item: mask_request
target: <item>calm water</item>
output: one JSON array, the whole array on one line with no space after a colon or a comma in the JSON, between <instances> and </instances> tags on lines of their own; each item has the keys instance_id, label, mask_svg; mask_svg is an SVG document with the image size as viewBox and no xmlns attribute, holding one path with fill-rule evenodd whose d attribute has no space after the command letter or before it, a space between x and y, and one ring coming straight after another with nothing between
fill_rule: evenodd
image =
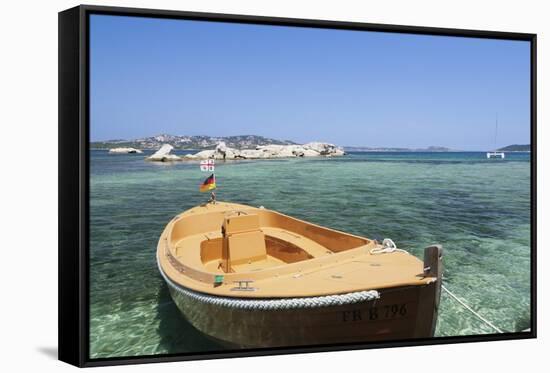
<instances>
[{"instance_id":1,"label":"calm water","mask_svg":"<svg viewBox=\"0 0 550 373\"><path fill-rule=\"evenodd\" d=\"M269 208L322 225L377 239L390 237L401 247L422 258L424 247L434 243L444 245L445 285L484 316L505 331L518 331L530 327L530 154L507 154L507 160L485 160L485 153L354 153L341 158L271 160L227 162L216 166L217 199ZM106 151L92 150L91 155L91 262L90 350L91 358L216 350L221 349L192 328L182 317L173 303L156 267L155 248L162 229L173 216L206 200L209 196L198 192L198 185L208 175L200 171L197 163L179 163L169 164L145 162L142 155L109 155ZM436 336L484 334L493 332L443 292Z\"/></svg>"}]
</instances>

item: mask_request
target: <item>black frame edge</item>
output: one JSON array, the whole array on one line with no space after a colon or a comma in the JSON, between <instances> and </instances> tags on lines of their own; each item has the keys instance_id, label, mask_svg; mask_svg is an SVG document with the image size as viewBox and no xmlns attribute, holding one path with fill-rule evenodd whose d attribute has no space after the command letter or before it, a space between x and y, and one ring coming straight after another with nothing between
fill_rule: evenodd
<instances>
[{"instance_id":1,"label":"black frame edge","mask_svg":"<svg viewBox=\"0 0 550 373\"><path fill-rule=\"evenodd\" d=\"M532 33L526 33L469 29L462 29L426 26L368 23L355 21L339 21L323 19L292 18L235 14L186 11L149 8L138 8L94 5L83 5L79 6L87 13L141 17L170 18L237 23L305 27L353 30L413 34L483 38L532 41L536 34Z\"/></svg>"},{"instance_id":2,"label":"black frame edge","mask_svg":"<svg viewBox=\"0 0 550 373\"><path fill-rule=\"evenodd\" d=\"M72 365L83 366L84 362L81 345L83 333L82 326L82 301L85 294L81 291L82 267L82 251L80 227L83 222L80 216L82 199L80 193L81 188L80 167L80 131L83 125L80 120L81 62L80 50L82 45L80 37L81 24L81 7L76 7L58 13L58 208L58 359Z\"/></svg>"},{"instance_id":3,"label":"black frame edge","mask_svg":"<svg viewBox=\"0 0 550 373\"><path fill-rule=\"evenodd\" d=\"M536 136L537 132L537 35L533 34L530 40L531 46L530 54L531 60L531 93L530 109L531 113L531 204L531 294L531 331L533 338L537 338L537 207L536 203L537 199L537 140Z\"/></svg>"}]
</instances>

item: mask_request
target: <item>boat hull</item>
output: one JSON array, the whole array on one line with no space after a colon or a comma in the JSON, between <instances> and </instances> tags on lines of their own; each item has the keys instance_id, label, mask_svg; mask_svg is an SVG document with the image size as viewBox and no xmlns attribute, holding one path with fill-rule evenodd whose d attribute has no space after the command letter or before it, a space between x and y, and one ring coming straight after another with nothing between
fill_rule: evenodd
<instances>
[{"instance_id":1,"label":"boat hull","mask_svg":"<svg viewBox=\"0 0 550 373\"><path fill-rule=\"evenodd\" d=\"M169 287L172 298L185 318L198 330L209 337L235 347L275 347L368 342L433 337L438 311L442 273L442 249L438 244L425 248L423 261L395 247L394 242L379 244L375 241L312 224L273 211L228 203L216 203L193 208L175 217L163 231L157 247L158 269Z\"/></svg>"},{"instance_id":2,"label":"boat hull","mask_svg":"<svg viewBox=\"0 0 550 373\"><path fill-rule=\"evenodd\" d=\"M221 341L224 346L240 348L255 347L273 347L346 343L352 343L432 337L434 329L434 304L429 302L430 295L435 289L435 283L431 285L388 289L380 292L380 298L349 304L309 308L268 310L235 308L201 301L176 284L167 281L171 297L185 318L197 329L204 334L216 340ZM430 313L419 309L419 305L426 305L427 300Z\"/></svg>"}]
</instances>

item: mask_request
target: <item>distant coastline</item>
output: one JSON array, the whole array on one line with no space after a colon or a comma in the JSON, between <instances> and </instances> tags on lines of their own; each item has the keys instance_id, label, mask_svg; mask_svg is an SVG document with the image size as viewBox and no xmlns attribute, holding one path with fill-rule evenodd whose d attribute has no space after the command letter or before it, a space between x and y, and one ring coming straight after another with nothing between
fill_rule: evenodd
<instances>
[{"instance_id":1,"label":"distant coastline","mask_svg":"<svg viewBox=\"0 0 550 373\"><path fill-rule=\"evenodd\" d=\"M144 150L157 150L165 144L170 144L176 150L189 150L198 151L215 149L220 142L224 142L228 147L242 149L250 148L251 149L257 146L274 145L299 145L291 140L282 140L253 135L225 136L226 137L212 136L183 136L162 134L154 136L130 140L126 139L120 139L100 141L92 141L89 148L102 149L108 149L126 147L134 148Z\"/></svg>"},{"instance_id":2,"label":"distant coastline","mask_svg":"<svg viewBox=\"0 0 550 373\"><path fill-rule=\"evenodd\" d=\"M165 144L170 144L176 151L181 150L198 152L199 151L215 149L220 142L224 142L228 147L238 149L254 149L258 146L283 145L300 145L292 140L283 140L254 135L249 135L227 136L223 137L217 136L194 136L161 134L153 136L130 140L126 139L119 139L100 141L94 141L90 142L90 150L105 150L128 147L143 150L158 150ZM494 151L492 150L472 150L468 151L440 146L429 146L425 148L389 147L364 146L342 146L341 148L346 152L477 152ZM497 149L497 151L508 152L530 152L531 148L530 144L513 144Z\"/></svg>"},{"instance_id":3,"label":"distant coastline","mask_svg":"<svg viewBox=\"0 0 550 373\"><path fill-rule=\"evenodd\" d=\"M515 145L510 145L497 149L498 151L507 152L531 152L531 146L530 144L526 144L522 145L514 144Z\"/></svg>"},{"instance_id":4,"label":"distant coastline","mask_svg":"<svg viewBox=\"0 0 550 373\"><path fill-rule=\"evenodd\" d=\"M361 152L461 152L461 150L456 150L444 147L438 146L432 146L425 148L412 148L390 147L374 147L344 146L344 150L348 152L352 152L356 151Z\"/></svg>"}]
</instances>

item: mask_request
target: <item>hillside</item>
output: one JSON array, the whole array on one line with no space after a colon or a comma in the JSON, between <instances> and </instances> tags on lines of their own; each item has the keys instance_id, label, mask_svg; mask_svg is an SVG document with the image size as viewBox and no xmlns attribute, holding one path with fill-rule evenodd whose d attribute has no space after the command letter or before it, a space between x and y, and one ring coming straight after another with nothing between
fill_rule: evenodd
<instances>
[{"instance_id":1,"label":"hillside","mask_svg":"<svg viewBox=\"0 0 550 373\"><path fill-rule=\"evenodd\" d=\"M448 152L453 150L445 147L437 146L430 146L426 148L411 148L389 147L365 147L349 146L345 146L344 150L353 152L354 151L382 152Z\"/></svg>"},{"instance_id":2,"label":"hillside","mask_svg":"<svg viewBox=\"0 0 550 373\"><path fill-rule=\"evenodd\" d=\"M531 151L531 148L530 144L521 145L515 144L513 145L511 145L498 149L498 151L507 151L511 152L515 151L520 152L527 152Z\"/></svg>"},{"instance_id":3,"label":"hillside","mask_svg":"<svg viewBox=\"0 0 550 373\"><path fill-rule=\"evenodd\" d=\"M223 141L228 147L240 149L254 148L259 145L293 145L297 144L288 140L280 140L253 135L230 136L226 137L196 136L179 136L162 134L160 135L131 140L125 140L121 139L95 142L91 142L90 147L96 149L108 149L122 147L129 147L139 149L148 149L157 150L164 144L170 144L176 149L190 149L195 150L214 149L218 143Z\"/></svg>"}]
</instances>

